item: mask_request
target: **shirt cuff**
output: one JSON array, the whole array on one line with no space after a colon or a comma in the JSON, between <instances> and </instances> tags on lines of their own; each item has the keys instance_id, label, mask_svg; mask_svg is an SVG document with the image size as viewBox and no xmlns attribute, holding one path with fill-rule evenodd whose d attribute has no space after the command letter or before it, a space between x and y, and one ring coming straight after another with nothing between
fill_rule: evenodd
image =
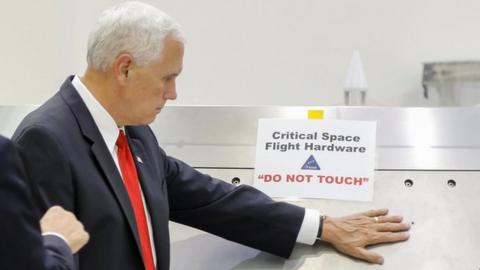
<instances>
[{"instance_id":1,"label":"shirt cuff","mask_svg":"<svg viewBox=\"0 0 480 270\"><path fill-rule=\"evenodd\" d=\"M41 234L43 235L41 236L55 236L61 239L69 246L69 244L65 237L63 235L53 232L46 232Z\"/></svg>"},{"instance_id":2,"label":"shirt cuff","mask_svg":"<svg viewBox=\"0 0 480 270\"><path fill-rule=\"evenodd\" d=\"M305 215L299 232L297 238L295 242L309 245L313 245L315 242L317 238L320 220L320 215L319 211L312 209L305 208Z\"/></svg>"}]
</instances>

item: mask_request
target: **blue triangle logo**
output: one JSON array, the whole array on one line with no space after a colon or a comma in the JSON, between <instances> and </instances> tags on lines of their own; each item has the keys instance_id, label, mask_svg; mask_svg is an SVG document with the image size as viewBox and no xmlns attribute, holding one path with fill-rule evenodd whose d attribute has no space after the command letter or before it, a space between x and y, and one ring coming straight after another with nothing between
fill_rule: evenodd
<instances>
[{"instance_id":1,"label":"blue triangle logo","mask_svg":"<svg viewBox=\"0 0 480 270\"><path fill-rule=\"evenodd\" d=\"M304 164L301 169L304 170L320 170L320 167L315 159L313 155L310 155L310 156Z\"/></svg>"}]
</instances>

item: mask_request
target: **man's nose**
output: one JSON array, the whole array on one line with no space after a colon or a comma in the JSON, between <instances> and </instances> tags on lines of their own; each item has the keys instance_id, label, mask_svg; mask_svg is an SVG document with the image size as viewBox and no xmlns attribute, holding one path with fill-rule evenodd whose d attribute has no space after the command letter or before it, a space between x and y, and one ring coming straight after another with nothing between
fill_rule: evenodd
<instances>
[{"instance_id":1,"label":"man's nose","mask_svg":"<svg viewBox=\"0 0 480 270\"><path fill-rule=\"evenodd\" d=\"M166 92L165 99L171 100L175 100L177 97L176 85L174 81L171 86L170 86Z\"/></svg>"}]
</instances>

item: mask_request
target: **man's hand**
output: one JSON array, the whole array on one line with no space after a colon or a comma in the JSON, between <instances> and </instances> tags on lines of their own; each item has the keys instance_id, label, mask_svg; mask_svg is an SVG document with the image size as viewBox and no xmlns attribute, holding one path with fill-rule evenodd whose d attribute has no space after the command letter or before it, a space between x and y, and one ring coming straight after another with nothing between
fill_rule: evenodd
<instances>
[{"instance_id":1,"label":"man's hand","mask_svg":"<svg viewBox=\"0 0 480 270\"><path fill-rule=\"evenodd\" d=\"M47 211L40 221L42 233L49 233L47 232L56 233L62 235L67 241L67 242L73 254L79 250L88 242L89 238L89 234L85 231L82 223L78 221L74 214L65 210L59 206L53 206Z\"/></svg>"},{"instance_id":2,"label":"man's hand","mask_svg":"<svg viewBox=\"0 0 480 270\"><path fill-rule=\"evenodd\" d=\"M348 255L373 263L383 264L383 257L379 254L366 249L367 246L383 243L390 243L408 240L409 236L408 232L410 225L405 223L401 223L403 217L399 216L387 216L388 209L378 209L339 218L326 217L323 224L322 235L321 239L330 243L339 251Z\"/></svg>"}]
</instances>

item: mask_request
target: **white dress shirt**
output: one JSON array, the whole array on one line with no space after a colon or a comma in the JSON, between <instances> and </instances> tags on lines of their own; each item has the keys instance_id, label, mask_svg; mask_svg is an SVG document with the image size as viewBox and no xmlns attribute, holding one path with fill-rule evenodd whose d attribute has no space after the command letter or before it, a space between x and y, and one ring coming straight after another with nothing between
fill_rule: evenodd
<instances>
[{"instance_id":1,"label":"white dress shirt","mask_svg":"<svg viewBox=\"0 0 480 270\"><path fill-rule=\"evenodd\" d=\"M114 120L110 115L96 99L82 82L78 76L75 76L72 83L75 88L86 105L86 106L99 130L110 152L119 172L120 172L117 153L116 141L119 133L119 129ZM305 214L303 222L296 240L297 243L300 243L312 245L316 240L319 226L320 214L317 210L311 209L305 209ZM156 266L156 258L152 232L150 216L147 209L142 191L142 198L145 208L152 247L152 251L155 264Z\"/></svg>"}]
</instances>

